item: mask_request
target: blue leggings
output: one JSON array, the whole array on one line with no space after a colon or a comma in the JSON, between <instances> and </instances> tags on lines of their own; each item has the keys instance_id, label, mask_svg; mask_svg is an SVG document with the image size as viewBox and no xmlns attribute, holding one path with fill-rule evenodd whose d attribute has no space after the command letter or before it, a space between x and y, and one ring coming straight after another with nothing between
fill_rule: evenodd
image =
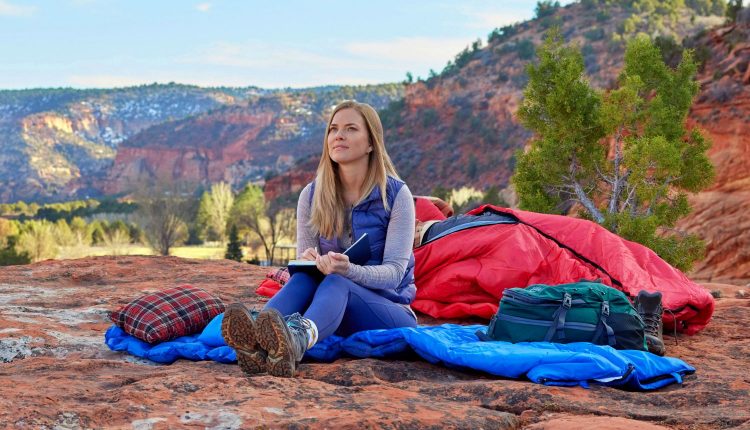
<instances>
[{"instance_id":1,"label":"blue leggings","mask_svg":"<svg viewBox=\"0 0 750 430\"><path fill-rule=\"evenodd\" d=\"M334 274L325 276L322 281L304 273L295 273L278 293L265 305L264 309L271 308L275 309L285 316L298 312L315 323L318 329L319 341L335 333L342 336L347 336L356 332L366 330L405 327L415 327L417 323L414 314L404 306L393 302L362 286L340 275Z\"/></svg>"}]
</instances>

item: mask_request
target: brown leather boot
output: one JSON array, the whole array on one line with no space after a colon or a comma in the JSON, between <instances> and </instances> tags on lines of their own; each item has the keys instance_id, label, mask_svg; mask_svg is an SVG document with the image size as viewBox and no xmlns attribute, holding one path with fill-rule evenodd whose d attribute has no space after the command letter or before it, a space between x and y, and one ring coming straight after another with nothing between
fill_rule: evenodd
<instances>
[{"instance_id":1,"label":"brown leather boot","mask_svg":"<svg viewBox=\"0 0 750 430\"><path fill-rule=\"evenodd\" d=\"M266 372L266 359L267 355L266 351L261 348L257 341L257 329L256 324L251 312L243 305L239 303L235 303L228 306L225 311L222 323L222 335L227 344L235 350L237 357L238 363L242 371L249 375Z\"/></svg>"},{"instance_id":2,"label":"brown leather boot","mask_svg":"<svg viewBox=\"0 0 750 430\"><path fill-rule=\"evenodd\" d=\"M308 347L309 340L308 333L310 326L309 322L298 313L292 315L285 319L276 309L266 309L259 314L257 319L258 331L258 343L268 353L266 365L267 370L271 375L285 377L293 377L297 367Z\"/></svg>"},{"instance_id":3,"label":"brown leather boot","mask_svg":"<svg viewBox=\"0 0 750 430\"><path fill-rule=\"evenodd\" d=\"M662 319L663 309L661 303L662 294L659 292L650 293L641 289L634 302L634 306L646 325L645 330L645 336L649 352L661 356L665 355L666 350L663 338L663 326Z\"/></svg>"}]
</instances>

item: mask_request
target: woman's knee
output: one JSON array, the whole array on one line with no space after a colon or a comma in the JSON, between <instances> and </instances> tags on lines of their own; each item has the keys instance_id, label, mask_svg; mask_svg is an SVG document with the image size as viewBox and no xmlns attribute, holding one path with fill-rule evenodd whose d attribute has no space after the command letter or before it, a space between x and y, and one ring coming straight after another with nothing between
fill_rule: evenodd
<instances>
[{"instance_id":1,"label":"woman's knee","mask_svg":"<svg viewBox=\"0 0 750 430\"><path fill-rule=\"evenodd\" d=\"M325 276L323 280L318 287L318 290L324 289L327 290L334 290L348 293L351 285L352 281L345 277L341 275L337 274L330 274Z\"/></svg>"},{"instance_id":2,"label":"woman's knee","mask_svg":"<svg viewBox=\"0 0 750 430\"><path fill-rule=\"evenodd\" d=\"M290 276L289 281L288 279L287 283L293 282L291 281L298 282L313 283L316 281L314 276L310 274L302 272L298 272Z\"/></svg>"}]
</instances>

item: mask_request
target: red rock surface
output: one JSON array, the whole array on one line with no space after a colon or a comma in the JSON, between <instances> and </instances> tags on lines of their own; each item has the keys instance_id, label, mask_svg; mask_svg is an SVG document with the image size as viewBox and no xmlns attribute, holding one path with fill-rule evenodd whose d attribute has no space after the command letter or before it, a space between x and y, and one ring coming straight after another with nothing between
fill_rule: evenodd
<instances>
[{"instance_id":1,"label":"red rock surface","mask_svg":"<svg viewBox=\"0 0 750 430\"><path fill-rule=\"evenodd\" d=\"M226 261L203 261L164 257L129 256L46 262L0 269L0 420L7 428L133 428L137 429L290 427L303 428L522 428L560 429L565 428L646 429L661 428L694 429L745 428L750 425L750 380L747 370L750 342L746 331L750 321L750 299L734 298L740 287L718 283L706 287L721 292L712 324L694 337L667 338L669 353L697 367L697 374L686 378L684 386L673 386L651 393L635 393L595 386L590 389L547 387L520 380L501 379L478 373L452 370L425 362L366 359L342 359L330 364L304 363L296 379L261 376L246 378L235 365L180 360L171 365L159 365L108 349L103 342L104 331L110 326L106 313L144 293L186 283L208 290L227 302L238 301L261 307L263 300L253 293L267 269ZM420 322L430 324L437 322L421 316Z\"/></svg>"},{"instance_id":2,"label":"red rock surface","mask_svg":"<svg viewBox=\"0 0 750 430\"><path fill-rule=\"evenodd\" d=\"M693 212L680 222L679 226L704 238L707 245L707 257L697 264L691 276L698 279L727 282L744 283L750 282L750 189L750 41L750 10L745 10L746 21L735 25L725 26L710 32L697 42L701 45L708 47L712 54L707 61L704 70L699 76L702 86L701 92L691 110L689 122L704 129L713 142L709 156L715 167L716 176L714 183L709 189L691 197Z\"/></svg>"}]
</instances>

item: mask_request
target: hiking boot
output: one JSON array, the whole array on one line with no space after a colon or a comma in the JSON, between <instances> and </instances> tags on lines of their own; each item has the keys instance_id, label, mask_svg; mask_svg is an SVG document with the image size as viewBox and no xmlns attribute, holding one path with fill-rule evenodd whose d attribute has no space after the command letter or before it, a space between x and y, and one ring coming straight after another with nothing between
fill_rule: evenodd
<instances>
[{"instance_id":1,"label":"hiking boot","mask_svg":"<svg viewBox=\"0 0 750 430\"><path fill-rule=\"evenodd\" d=\"M267 353L258 345L257 336L257 325L251 312L243 305L239 303L233 303L226 308L222 322L221 332L223 337L227 344L235 350L239 366L243 372L249 375L266 372L266 361Z\"/></svg>"},{"instance_id":2,"label":"hiking boot","mask_svg":"<svg viewBox=\"0 0 750 430\"><path fill-rule=\"evenodd\" d=\"M266 364L266 369L271 375L285 377L294 377L297 365L301 360L309 344L308 330L310 330L310 323L298 313L291 315L286 321L276 309L266 309L259 314L257 319L258 331L258 343L268 354Z\"/></svg>"},{"instance_id":3,"label":"hiking boot","mask_svg":"<svg viewBox=\"0 0 750 430\"><path fill-rule=\"evenodd\" d=\"M659 292L650 293L641 289L634 302L634 307L645 323L645 335L648 351L654 354L661 356L665 355L665 347L662 334L663 330L662 317L663 309L661 303L662 294Z\"/></svg>"}]
</instances>

